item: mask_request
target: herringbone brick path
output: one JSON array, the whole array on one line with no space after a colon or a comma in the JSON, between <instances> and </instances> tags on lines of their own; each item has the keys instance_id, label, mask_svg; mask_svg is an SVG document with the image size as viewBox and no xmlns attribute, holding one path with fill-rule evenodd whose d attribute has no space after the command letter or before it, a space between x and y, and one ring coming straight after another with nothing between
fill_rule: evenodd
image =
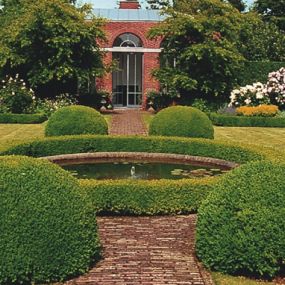
<instances>
[{"instance_id":1,"label":"herringbone brick path","mask_svg":"<svg viewBox=\"0 0 285 285\"><path fill-rule=\"evenodd\" d=\"M109 129L109 134L114 135L146 135L147 131L142 119L142 113L140 110L136 109L127 109L125 110L116 110L113 112L110 130Z\"/></svg>"},{"instance_id":2,"label":"herringbone brick path","mask_svg":"<svg viewBox=\"0 0 285 285\"><path fill-rule=\"evenodd\" d=\"M165 284L180 285L204 285L213 284L207 273L200 268L195 257L194 248L196 215L190 215L188 216L170 216L148 217L98 217L99 234L103 247L103 260L98 263L88 274L77 279L67 282L66 285L137 285L160 285Z\"/></svg>"}]
</instances>

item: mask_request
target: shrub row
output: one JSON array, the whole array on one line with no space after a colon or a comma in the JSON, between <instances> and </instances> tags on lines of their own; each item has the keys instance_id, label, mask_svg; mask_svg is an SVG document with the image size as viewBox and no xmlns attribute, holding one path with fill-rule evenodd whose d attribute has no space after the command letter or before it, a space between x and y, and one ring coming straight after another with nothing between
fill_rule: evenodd
<instances>
[{"instance_id":1,"label":"shrub row","mask_svg":"<svg viewBox=\"0 0 285 285\"><path fill-rule=\"evenodd\" d=\"M213 124L217 126L239 127L275 127L284 128L285 126L285 118L281 117L257 117L237 116L223 115L215 113L208 113L209 117Z\"/></svg>"},{"instance_id":2,"label":"shrub row","mask_svg":"<svg viewBox=\"0 0 285 285\"><path fill-rule=\"evenodd\" d=\"M47 116L44 114L20 114L4 113L0 113L0 123L5 124L5 123L9 124L8 123L14 124L12 123L23 124L36 124L41 123L47 120Z\"/></svg>"},{"instance_id":3,"label":"shrub row","mask_svg":"<svg viewBox=\"0 0 285 285\"><path fill-rule=\"evenodd\" d=\"M197 241L196 247L198 255L205 265L214 270L231 274L254 275L260 277L273 277L284 268L285 252L285 209L284 205L285 197L285 165L263 161L259 162L248 163L224 175L214 189L203 203L198 212Z\"/></svg>"},{"instance_id":4,"label":"shrub row","mask_svg":"<svg viewBox=\"0 0 285 285\"><path fill-rule=\"evenodd\" d=\"M195 179L184 179L175 181L165 180L155 180L151 181L135 180L132 181L128 180L106 180L102 181L94 180L80 180L80 185L93 205L97 214L109 214L111 213L127 215L147 215L170 214L192 213L196 212L201 203L212 189L219 178L215 178Z\"/></svg>"},{"instance_id":5,"label":"shrub row","mask_svg":"<svg viewBox=\"0 0 285 285\"><path fill-rule=\"evenodd\" d=\"M244 86L248 84L251 84L255 82L260 82L265 83L267 82L268 74L271 72L278 70L282 67L285 67L285 62L261 62L250 61L246 62L243 70L242 70L238 79L240 86Z\"/></svg>"},{"instance_id":6,"label":"shrub row","mask_svg":"<svg viewBox=\"0 0 285 285\"><path fill-rule=\"evenodd\" d=\"M100 249L97 233L95 215L92 207L79 191L79 184L77 180L58 166L47 161L20 156L0 157L0 266L0 284L22 284L45 283L62 280L87 271L92 262L99 257Z\"/></svg>"},{"instance_id":7,"label":"shrub row","mask_svg":"<svg viewBox=\"0 0 285 285\"><path fill-rule=\"evenodd\" d=\"M218 158L235 162L240 163L264 159L266 154L253 149L250 149L241 145L204 139L195 139L171 137L141 137L113 136L86 135L82 136L75 136L55 137L38 140L31 142L18 145L10 148L1 154L7 155L15 154L36 157L75 153L98 152L139 152L162 153L172 153L199 156Z\"/></svg>"}]
</instances>

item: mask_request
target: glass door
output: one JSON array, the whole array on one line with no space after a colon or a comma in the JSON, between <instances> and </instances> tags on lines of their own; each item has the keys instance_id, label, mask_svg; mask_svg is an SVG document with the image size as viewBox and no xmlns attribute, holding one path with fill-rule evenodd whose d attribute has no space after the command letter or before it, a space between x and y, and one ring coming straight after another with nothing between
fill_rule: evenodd
<instances>
[{"instance_id":1,"label":"glass door","mask_svg":"<svg viewBox=\"0 0 285 285\"><path fill-rule=\"evenodd\" d=\"M121 107L137 107L141 105L142 97L142 60L143 54L141 53L117 52L119 53L113 53L113 60L116 60L118 64L118 70L114 71L112 76L113 102L114 106Z\"/></svg>"}]
</instances>

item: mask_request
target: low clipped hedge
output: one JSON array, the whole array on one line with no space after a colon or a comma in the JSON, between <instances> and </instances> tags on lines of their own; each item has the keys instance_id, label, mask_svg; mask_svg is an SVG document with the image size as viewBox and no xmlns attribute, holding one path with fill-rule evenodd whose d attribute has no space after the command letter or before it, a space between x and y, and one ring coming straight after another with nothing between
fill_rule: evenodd
<instances>
[{"instance_id":1,"label":"low clipped hedge","mask_svg":"<svg viewBox=\"0 0 285 285\"><path fill-rule=\"evenodd\" d=\"M92 108L84 106L67 106L60 109L51 115L46 126L45 131L45 136L61 136L68 135L91 134L102 134L100 135L108 134L108 126L106 121L104 118L99 112Z\"/></svg>"},{"instance_id":2,"label":"low clipped hedge","mask_svg":"<svg viewBox=\"0 0 285 285\"><path fill-rule=\"evenodd\" d=\"M10 124L36 124L41 123L47 120L47 116L44 114L38 113L40 114L20 114L4 113L0 113L0 123L3 124L9 123Z\"/></svg>"},{"instance_id":3,"label":"low clipped hedge","mask_svg":"<svg viewBox=\"0 0 285 285\"><path fill-rule=\"evenodd\" d=\"M258 150L249 148L242 145L216 141L204 139L195 139L172 137L139 137L135 136L131 137L123 136L95 136L88 135L84 136L77 136L55 137L38 140L14 146L2 153L2 155L9 155L13 154L20 155L25 155L35 157L49 156L63 154L95 152L138 152L161 153L172 153L198 156L211 157L232 161L238 163L245 163L250 161L261 160L267 157L267 151L262 152Z\"/></svg>"},{"instance_id":4,"label":"low clipped hedge","mask_svg":"<svg viewBox=\"0 0 285 285\"><path fill-rule=\"evenodd\" d=\"M169 107L164 109L154 116L150 123L149 128L149 135L170 136L186 137L199 138L203 138L214 139L214 129L212 124L206 114L196 108L183 106L175 106L173 107Z\"/></svg>"},{"instance_id":5,"label":"low clipped hedge","mask_svg":"<svg viewBox=\"0 0 285 285\"><path fill-rule=\"evenodd\" d=\"M207 267L215 270L231 274L246 274L264 277L272 277L282 270L284 270L285 250L285 209L284 205L285 197L285 164L274 164L270 162L262 161L247 164L236 169L224 176L200 207L198 212L197 239L196 248L198 256Z\"/></svg>"},{"instance_id":6,"label":"low clipped hedge","mask_svg":"<svg viewBox=\"0 0 285 285\"><path fill-rule=\"evenodd\" d=\"M210 113L208 115L213 124L217 126L239 127L273 127L284 128L285 126L285 118L281 117L257 117L237 116L223 115L215 113Z\"/></svg>"},{"instance_id":7,"label":"low clipped hedge","mask_svg":"<svg viewBox=\"0 0 285 285\"><path fill-rule=\"evenodd\" d=\"M155 180L151 181L135 180L106 180L102 181L98 180L80 180L81 188L86 192L87 196L92 203L97 214L110 214L135 215L155 215L168 214L195 213L203 200L204 200L212 189L214 185L219 178L214 176L214 178L196 179L184 179L175 181L169 180Z\"/></svg>"},{"instance_id":8,"label":"low clipped hedge","mask_svg":"<svg viewBox=\"0 0 285 285\"><path fill-rule=\"evenodd\" d=\"M100 248L97 233L94 211L83 195L79 193L79 185L77 180L59 167L47 161L20 156L0 157L0 280L0 284L22 284L45 283L62 280L87 271L89 267L99 256Z\"/></svg>"}]
</instances>

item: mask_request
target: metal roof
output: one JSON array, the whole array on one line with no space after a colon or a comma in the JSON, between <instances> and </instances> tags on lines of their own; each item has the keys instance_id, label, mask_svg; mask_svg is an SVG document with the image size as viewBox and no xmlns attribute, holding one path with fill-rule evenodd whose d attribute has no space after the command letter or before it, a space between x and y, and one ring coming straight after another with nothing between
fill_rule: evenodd
<instances>
[{"instance_id":1,"label":"metal roof","mask_svg":"<svg viewBox=\"0 0 285 285\"><path fill-rule=\"evenodd\" d=\"M160 14L160 10L142 9L93 9L93 13L97 16L113 21L150 21L157 22L161 21L165 19L165 16Z\"/></svg>"}]
</instances>

